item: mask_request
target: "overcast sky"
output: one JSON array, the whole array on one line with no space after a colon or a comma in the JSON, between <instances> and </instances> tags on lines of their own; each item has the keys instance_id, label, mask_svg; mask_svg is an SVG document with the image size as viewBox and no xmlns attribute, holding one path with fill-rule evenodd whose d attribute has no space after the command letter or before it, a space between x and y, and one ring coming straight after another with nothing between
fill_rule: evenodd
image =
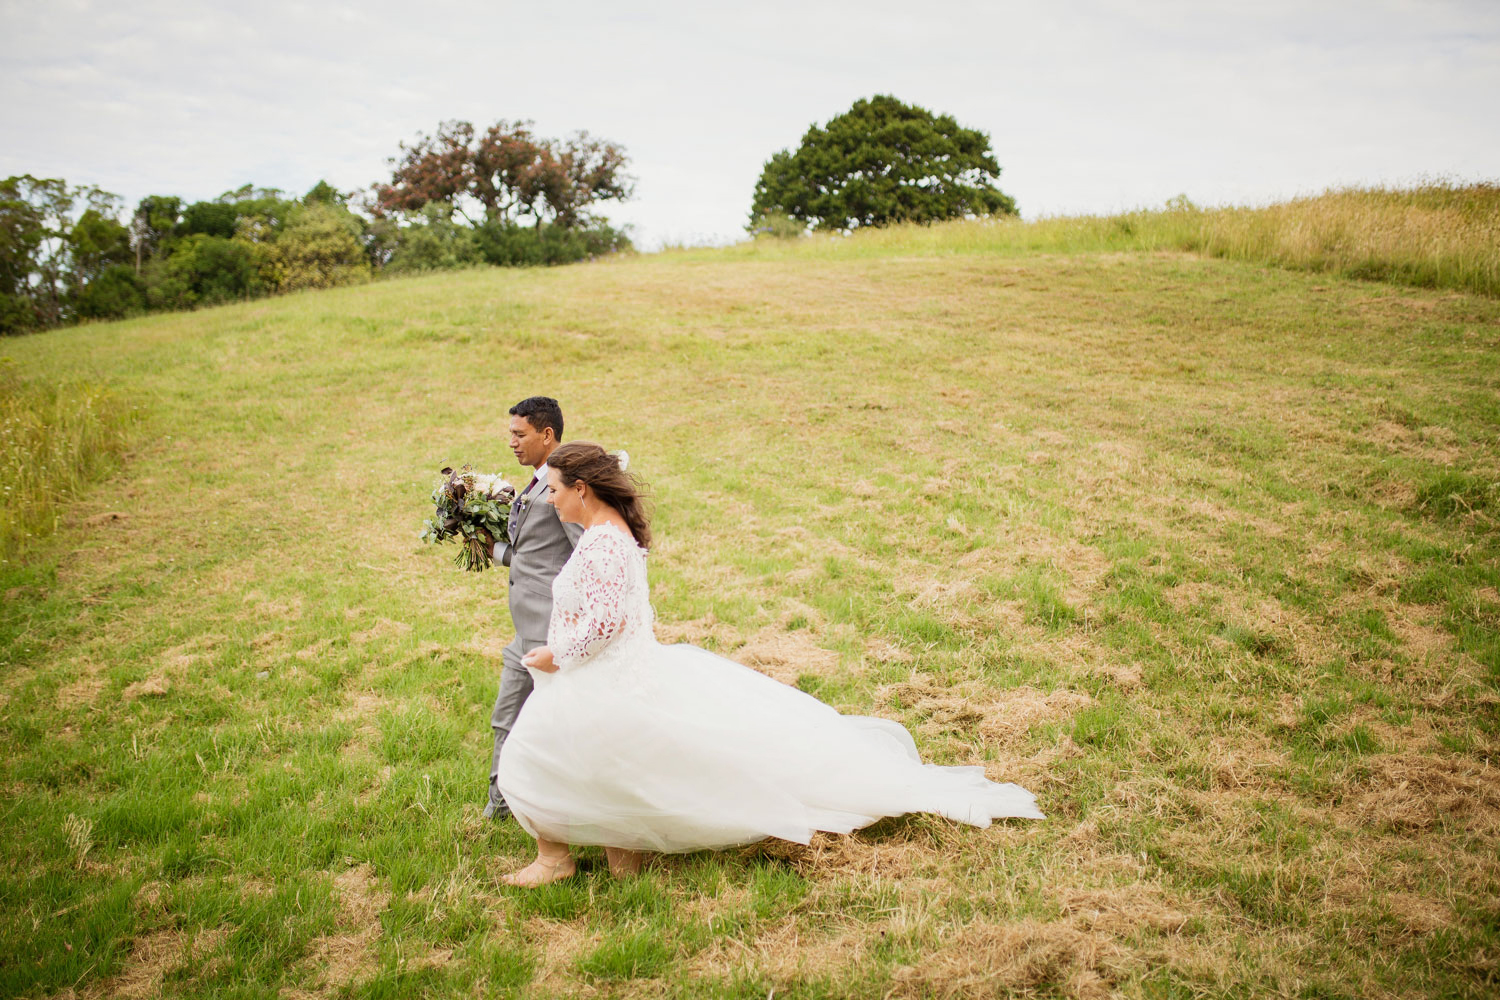
<instances>
[{"instance_id":1,"label":"overcast sky","mask_svg":"<svg viewBox=\"0 0 1500 1000\"><path fill-rule=\"evenodd\" d=\"M0 175L28 173L106 188L133 202L153 192L207 199L248 182L300 193L322 178L347 191L384 178L399 143L446 120L532 119L541 135L561 136L581 128L625 146L638 182L635 200L608 212L613 221L633 224L638 243L731 241L742 234L755 181L766 158L864 97L886 92L988 133L1003 172L999 183L1027 217L1154 206L1181 192L1200 204L1259 203L1344 184L1408 182L1430 176L1500 180L1500 1L1262 0L1255 2L940 2L925 14L917 2L764 0L754 4L547 2L336 3L96 0L0 0Z\"/></svg>"}]
</instances>

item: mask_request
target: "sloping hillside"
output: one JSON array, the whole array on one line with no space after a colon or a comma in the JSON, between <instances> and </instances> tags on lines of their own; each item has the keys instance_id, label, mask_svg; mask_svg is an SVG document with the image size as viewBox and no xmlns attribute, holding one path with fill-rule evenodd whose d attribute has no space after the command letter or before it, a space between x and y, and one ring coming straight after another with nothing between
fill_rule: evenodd
<instances>
[{"instance_id":1,"label":"sloping hillside","mask_svg":"<svg viewBox=\"0 0 1500 1000\"><path fill-rule=\"evenodd\" d=\"M29 378L90 377L147 414L120 473L87 491L5 577L0 657L1 994L27 996L663 996L1185 995L1482 996L1493 988L1500 945L1500 532L1500 302L1166 252L929 255L897 249L874 255L741 250L656 255L546 271L475 271L50 333L3 345ZM923 816L885 822L850 839L659 860L640 881L614 882L600 869L530 894L498 883L529 851L523 832L481 820L491 705L509 624L501 575L465 576L415 538L437 468L460 461L519 475L505 446L506 407L533 392L560 398L572 437L626 448L654 491L659 542L650 560L660 635L705 644L852 711L906 722L931 760L974 764L1037 790L1049 820L976 830Z\"/></svg>"}]
</instances>

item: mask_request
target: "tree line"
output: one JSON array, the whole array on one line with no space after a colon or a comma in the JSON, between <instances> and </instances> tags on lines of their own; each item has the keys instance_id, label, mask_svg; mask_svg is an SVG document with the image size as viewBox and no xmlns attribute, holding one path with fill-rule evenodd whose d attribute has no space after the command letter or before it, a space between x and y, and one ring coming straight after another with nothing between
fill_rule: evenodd
<instances>
[{"instance_id":1,"label":"tree line","mask_svg":"<svg viewBox=\"0 0 1500 1000\"><path fill-rule=\"evenodd\" d=\"M301 197L248 184L212 200L192 202L170 195L147 195L128 214L120 197L92 186L72 186L62 179L18 175L0 181L0 334L12 334L86 320L118 318L152 311L186 309L298 290L361 283L373 277L476 265L548 265L575 261L630 248L628 236L597 213L602 204L629 198L633 186L622 147L581 132L560 141L536 136L528 123L501 121L480 132L469 122L451 121L399 148L391 179L364 192L344 193L321 181Z\"/></svg>"},{"instance_id":2,"label":"tree line","mask_svg":"<svg viewBox=\"0 0 1500 1000\"><path fill-rule=\"evenodd\" d=\"M420 134L390 159L392 178L356 194L341 193L322 181L300 197L249 185L191 205L174 196L146 196L126 218L119 198L102 190L24 175L0 181L0 333L226 302L307 288L324 288L366 281L374 276L487 264L515 266L566 263L630 248L629 238L598 213L601 206L630 198L634 187L622 146L578 132L562 140L536 136L529 122L500 120L482 131L467 121L446 121L432 135ZM807 131L796 151L780 150L767 161L754 191L748 229L755 236L795 237L811 230L848 232L859 227L1017 213L1015 201L994 186L1000 171L986 134L890 96L878 95Z\"/></svg>"}]
</instances>

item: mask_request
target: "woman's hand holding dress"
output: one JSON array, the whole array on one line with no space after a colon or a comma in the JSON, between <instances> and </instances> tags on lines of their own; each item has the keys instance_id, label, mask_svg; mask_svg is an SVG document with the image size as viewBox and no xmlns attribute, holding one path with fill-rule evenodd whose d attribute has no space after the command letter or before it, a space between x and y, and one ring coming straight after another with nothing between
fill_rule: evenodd
<instances>
[{"instance_id":1,"label":"woman's hand holding dress","mask_svg":"<svg viewBox=\"0 0 1500 1000\"><path fill-rule=\"evenodd\" d=\"M550 646L541 646L525 654L522 658L523 666L546 673L556 672L559 668L555 661Z\"/></svg>"}]
</instances>

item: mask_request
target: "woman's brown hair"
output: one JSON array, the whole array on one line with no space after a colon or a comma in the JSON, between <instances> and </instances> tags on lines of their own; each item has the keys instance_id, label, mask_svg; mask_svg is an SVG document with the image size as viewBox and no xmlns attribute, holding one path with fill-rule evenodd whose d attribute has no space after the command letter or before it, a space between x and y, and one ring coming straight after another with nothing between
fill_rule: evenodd
<instances>
[{"instance_id":1,"label":"woman's brown hair","mask_svg":"<svg viewBox=\"0 0 1500 1000\"><path fill-rule=\"evenodd\" d=\"M580 481L586 483L601 501L620 512L641 548L649 548L651 535L643 485L637 477L622 470L618 458L593 442L576 441L560 445L547 456L547 466L557 471L564 485L570 487Z\"/></svg>"}]
</instances>

